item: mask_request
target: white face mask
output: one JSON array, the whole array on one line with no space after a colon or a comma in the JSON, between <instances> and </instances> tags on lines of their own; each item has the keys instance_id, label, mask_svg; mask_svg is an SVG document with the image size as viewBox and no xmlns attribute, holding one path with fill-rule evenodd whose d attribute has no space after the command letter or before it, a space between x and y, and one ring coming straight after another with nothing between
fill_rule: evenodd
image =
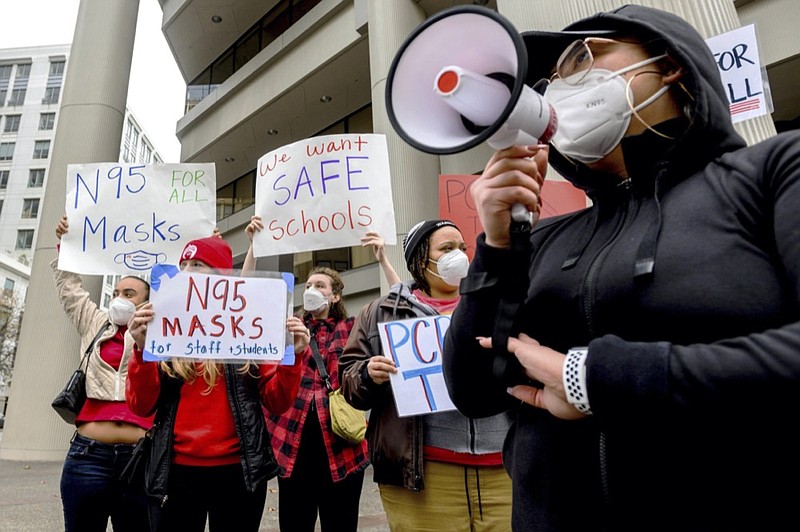
<instances>
[{"instance_id":1,"label":"white face mask","mask_svg":"<svg viewBox=\"0 0 800 532\"><path fill-rule=\"evenodd\" d=\"M550 82L543 97L552 105L558 118L558 130L551 140L555 148L563 155L583 163L590 163L600 160L618 145L628 128L633 113L628 102L634 100L629 85L621 75L627 72L655 62L667 56L663 54L634 64L614 72L594 67L579 84L571 85L558 78ZM665 86L634 108L637 112L649 105L669 90L669 86Z\"/></svg>"},{"instance_id":2,"label":"white face mask","mask_svg":"<svg viewBox=\"0 0 800 532\"><path fill-rule=\"evenodd\" d=\"M430 273L440 278L446 283L451 286L458 286L461 279L467 276L469 264L469 258L463 251L456 249L442 255L438 261L429 258L429 261L437 265L438 274L427 268Z\"/></svg>"},{"instance_id":3,"label":"white face mask","mask_svg":"<svg viewBox=\"0 0 800 532\"><path fill-rule=\"evenodd\" d=\"M315 288L311 287L306 289L303 295L304 307L305 310L311 312L322 310L329 302L328 298Z\"/></svg>"},{"instance_id":4,"label":"white face mask","mask_svg":"<svg viewBox=\"0 0 800 532\"><path fill-rule=\"evenodd\" d=\"M118 297L111 300L108 310L108 315L112 322L119 326L128 324L136 309L134 303L127 299Z\"/></svg>"}]
</instances>

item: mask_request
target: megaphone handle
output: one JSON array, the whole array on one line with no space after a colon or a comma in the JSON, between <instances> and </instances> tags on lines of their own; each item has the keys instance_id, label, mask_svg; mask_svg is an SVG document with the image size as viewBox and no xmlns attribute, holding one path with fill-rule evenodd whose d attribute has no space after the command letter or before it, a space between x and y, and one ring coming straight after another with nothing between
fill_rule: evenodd
<instances>
[{"instance_id":1,"label":"megaphone handle","mask_svg":"<svg viewBox=\"0 0 800 532\"><path fill-rule=\"evenodd\" d=\"M512 204L511 215L512 221L519 222L531 222L531 214L524 205L520 203Z\"/></svg>"}]
</instances>

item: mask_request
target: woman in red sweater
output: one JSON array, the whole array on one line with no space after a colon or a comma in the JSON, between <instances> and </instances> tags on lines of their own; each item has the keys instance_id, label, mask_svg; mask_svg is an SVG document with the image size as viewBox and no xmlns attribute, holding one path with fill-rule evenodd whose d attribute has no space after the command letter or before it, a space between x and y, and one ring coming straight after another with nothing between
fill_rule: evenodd
<instances>
[{"instance_id":1,"label":"woman in red sweater","mask_svg":"<svg viewBox=\"0 0 800 532\"><path fill-rule=\"evenodd\" d=\"M281 413L289 408L297 393L301 375L300 356L292 366L248 363L239 365L177 359L145 364L142 354L148 324L153 318L152 304L148 304L134 314L129 330L136 342L127 380L127 401L132 411L144 414L157 410L152 442L145 468L145 490L151 498L151 528L161 531L204 531L207 518L210 530L258 531L266 499L267 481L278 473L278 466L271 449L261 405L272 413ZM232 267L232 253L227 243L219 237L214 236L189 242L184 249L180 266L182 270L203 273L223 273ZM309 341L305 326L299 319L290 318L286 326L294 335L296 352L305 349Z\"/></svg>"}]
</instances>

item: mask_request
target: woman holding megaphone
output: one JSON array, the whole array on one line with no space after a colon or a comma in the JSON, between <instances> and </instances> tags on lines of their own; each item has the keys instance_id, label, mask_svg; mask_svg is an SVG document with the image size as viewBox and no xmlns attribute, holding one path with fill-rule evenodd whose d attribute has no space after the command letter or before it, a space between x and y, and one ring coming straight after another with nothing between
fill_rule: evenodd
<instances>
[{"instance_id":1,"label":"woman holding megaphone","mask_svg":"<svg viewBox=\"0 0 800 532\"><path fill-rule=\"evenodd\" d=\"M699 33L681 17L643 6L627 6L575 22L562 33L523 33L531 57L529 78L546 77L544 96L555 109L560 126L547 149L519 145L495 152L471 190L484 228L445 342L444 370L453 401L466 416L516 409L516 420L504 446L504 464L514 480L514 530L780 530L798 521L792 510L800 464L798 433L791 427L800 395L800 214L800 134L788 131L749 148L733 127L726 94L714 58ZM537 222L521 250L513 249L509 231L511 205L519 202L536 212L547 163L592 199L589 209ZM520 277L508 274L514 253L523 255L525 284L507 343L498 347L494 333L503 296L516 289ZM501 349L524 369L522 380L512 383L492 377L493 350Z\"/></svg>"}]
</instances>

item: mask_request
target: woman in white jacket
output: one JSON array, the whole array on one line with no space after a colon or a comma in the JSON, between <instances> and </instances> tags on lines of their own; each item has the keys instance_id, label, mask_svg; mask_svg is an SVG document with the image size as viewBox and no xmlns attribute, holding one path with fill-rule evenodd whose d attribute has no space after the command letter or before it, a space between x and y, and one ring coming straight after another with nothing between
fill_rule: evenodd
<instances>
[{"instance_id":1,"label":"woman in white jacket","mask_svg":"<svg viewBox=\"0 0 800 532\"><path fill-rule=\"evenodd\" d=\"M127 324L135 309L149 299L149 283L135 276L123 277L115 287L108 311L101 310L83 287L81 275L57 269L58 259L51 262L58 296L67 315L74 324L81 337L81 354L97 338L89 359L86 382L87 400L75 420L76 428L62 471L61 492L66 531L105 532L110 517L114 532L149 530L147 503L141 486L131 485L119 478L135 444L152 424L153 416L143 417L133 414L126 405L125 389L128 361L122 354L132 352L125 347ZM69 228L65 215L55 229L58 240Z\"/></svg>"}]
</instances>

